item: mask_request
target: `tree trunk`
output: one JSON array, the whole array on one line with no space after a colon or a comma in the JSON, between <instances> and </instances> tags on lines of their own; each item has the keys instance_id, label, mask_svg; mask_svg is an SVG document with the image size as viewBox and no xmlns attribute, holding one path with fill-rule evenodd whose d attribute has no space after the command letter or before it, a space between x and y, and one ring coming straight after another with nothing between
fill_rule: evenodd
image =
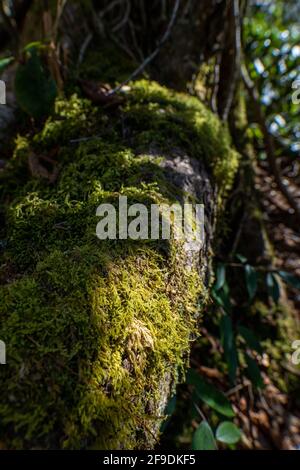
<instances>
[{"instance_id":1,"label":"tree trunk","mask_svg":"<svg viewBox=\"0 0 300 470\"><path fill-rule=\"evenodd\" d=\"M225 33L221 28L227 1L182 2L176 23L167 42L148 69L151 76L168 88L146 80L138 80L121 89L122 102L104 108L74 96L58 100L55 113L37 133L18 140L14 160L10 161L1 177L6 181L1 197L6 222L4 238L8 241L3 253L1 300L2 317L1 336L6 341L9 358L1 387L8 387L10 394L4 393L0 413L2 424L1 446L8 448L153 448L158 439L166 405L178 381L183 379L188 360L190 340L197 335L200 313L204 314L211 281L211 261L217 220L221 215L225 197L232 183L239 162L224 125L197 97L175 92L169 88L182 90L198 67L200 54L203 61L214 60L214 50ZM97 2L98 13L91 3L82 7L70 1L60 19L59 47L69 71L63 70L66 79L73 80L74 72L84 79L84 92L93 98L92 86L114 74L113 82L123 81L129 56L131 71L153 51L169 24L174 2L132 2L118 2L116 9L122 9L119 20L115 8L106 10L110 2ZM119 195L126 195L130 203L191 202L205 204L205 242L196 249L190 244L182 245L173 240L157 241L98 241L95 235L97 204L108 202L115 205ZM126 59L125 69L119 64L120 50ZM17 428L21 411L23 426Z\"/></svg>"}]
</instances>

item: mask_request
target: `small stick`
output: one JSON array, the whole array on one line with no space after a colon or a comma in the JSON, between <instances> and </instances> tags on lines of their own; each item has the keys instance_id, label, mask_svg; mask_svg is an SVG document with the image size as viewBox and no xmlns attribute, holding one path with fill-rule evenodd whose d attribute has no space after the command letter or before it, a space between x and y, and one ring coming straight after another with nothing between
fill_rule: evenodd
<instances>
[{"instance_id":1,"label":"small stick","mask_svg":"<svg viewBox=\"0 0 300 470\"><path fill-rule=\"evenodd\" d=\"M91 32L86 38L83 43L80 49L80 50L77 63L77 67L79 67L79 66L82 62L87 49L93 37L93 35Z\"/></svg>"},{"instance_id":2,"label":"small stick","mask_svg":"<svg viewBox=\"0 0 300 470\"><path fill-rule=\"evenodd\" d=\"M161 48L165 43L168 39L170 35L176 19L180 3L180 0L176 0L169 24L162 38L157 47L131 75L127 79L112 90L107 95L112 95L121 90L123 86L125 86L129 82L138 76L153 60L158 54Z\"/></svg>"}]
</instances>

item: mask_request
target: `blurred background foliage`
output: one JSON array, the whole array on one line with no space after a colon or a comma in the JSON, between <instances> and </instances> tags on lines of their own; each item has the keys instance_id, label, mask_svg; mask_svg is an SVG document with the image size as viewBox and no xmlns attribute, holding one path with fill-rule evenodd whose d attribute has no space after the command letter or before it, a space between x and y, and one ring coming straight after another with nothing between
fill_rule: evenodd
<instances>
[{"instance_id":1,"label":"blurred background foliage","mask_svg":"<svg viewBox=\"0 0 300 470\"><path fill-rule=\"evenodd\" d=\"M277 142L277 156L288 156L296 160L299 154L300 146L300 110L299 103L293 102L292 95L299 96L295 91L300 88L300 27L299 23L300 11L300 5L298 1L254 1L248 15L245 19L244 25L244 43L245 59L252 78L255 82L260 93L262 105L266 114L268 125ZM253 126L254 137L260 138L260 132L257 127ZM264 158L264 152L259 155Z\"/></svg>"}]
</instances>

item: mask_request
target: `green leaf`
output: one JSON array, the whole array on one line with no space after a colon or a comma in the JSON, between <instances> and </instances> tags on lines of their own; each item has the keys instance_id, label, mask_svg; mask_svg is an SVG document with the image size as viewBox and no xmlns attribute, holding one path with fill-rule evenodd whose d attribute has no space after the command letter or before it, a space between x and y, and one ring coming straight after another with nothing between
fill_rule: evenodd
<instances>
[{"instance_id":1,"label":"green leaf","mask_svg":"<svg viewBox=\"0 0 300 470\"><path fill-rule=\"evenodd\" d=\"M218 427L216 433L216 439L221 442L228 444L233 444L237 443L240 439L242 434L241 431L234 423L230 422L222 422Z\"/></svg>"},{"instance_id":2,"label":"green leaf","mask_svg":"<svg viewBox=\"0 0 300 470\"><path fill-rule=\"evenodd\" d=\"M268 293L273 299L276 304L278 303L280 296L280 288L276 278L274 274L272 273L268 273L266 277L266 281L268 290Z\"/></svg>"},{"instance_id":3,"label":"green leaf","mask_svg":"<svg viewBox=\"0 0 300 470\"><path fill-rule=\"evenodd\" d=\"M214 387L210 384L205 381L195 370L189 369L187 376L187 383L195 386L196 392L199 398L208 405L212 408L217 411L221 414L228 417L233 417L235 414L230 403L223 393L219 391Z\"/></svg>"},{"instance_id":4,"label":"green leaf","mask_svg":"<svg viewBox=\"0 0 300 470\"><path fill-rule=\"evenodd\" d=\"M46 48L46 45L44 44L40 41L34 41L29 43L24 47L24 51L29 52L33 50L40 51Z\"/></svg>"},{"instance_id":5,"label":"green leaf","mask_svg":"<svg viewBox=\"0 0 300 470\"><path fill-rule=\"evenodd\" d=\"M262 348L259 342L259 341L253 332L249 329L243 326L239 326L238 329L239 334L241 335L246 342L248 346L252 349L256 351L260 354L262 354Z\"/></svg>"},{"instance_id":6,"label":"green leaf","mask_svg":"<svg viewBox=\"0 0 300 470\"><path fill-rule=\"evenodd\" d=\"M199 426L195 432L193 436L192 445L192 449L195 450L217 450L217 447L213 432L207 421L203 421Z\"/></svg>"},{"instance_id":7,"label":"green leaf","mask_svg":"<svg viewBox=\"0 0 300 470\"><path fill-rule=\"evenodd\" d=\"M283 271L279 271L278 273L283 280L292 287L296 289L300 290L300 278L291 274L291 273Z\"/></svg>"},{"instance_id":8,"label":"green leaf","mask_svg":"<svg viewBox=\"0 0 300 470\"><path fill-rule=\"evenodd\" d=\"M236 258L242 263L243 263L243 264L247 262L247 258L244 256L240 254L236 254Z\"/></svg>"},{"instance_id":9,"label":"green leaf","mask_svg":"<svg viewBox=\"0 0 300 470\"><path fill-rule=\"evenodd\" d=\"M7 67L14 61L14 57L8 57L6 58L0 59L0 74L2 74L2 73L5 69Z\"/></svg>"},{"instance_id":10,"label":"green leaf","mask_svg":"<svg viewBox=\"0 0 300 470\"><path fill-rule=\"evenodd\" d=\"M223 286L220 290L216 291L215 287L213 287L212 292L212 296L217 303L227 312L230 313L232 309L230 298L230 293L228 283L227 285L226 280Z\"/></svg>"},{"instance_id":11,"label":"green leaf","mask_svg":"<svg viewBox=\"0 0 300 470\"><path fill-rule=\"evenodd\" d=\"M217 291L221 289L224 285L226 277L226 269L224 264L219 264L217 268L216 279L215 290Z\"/></svg>"},{"instance_id":12,"label":"green leaf","mask_svg":"<svg viewBox=\"0 0 300 470\"><path fill-rule=\"evenodd\" d=\"M165 410L166 419L162 422L160 429L161 432L164 432L167 427L174 412L175 412L177 399L176 394L170 398L166 407Z\"/></svg>"},{"instance_id":13,"label":"green leaf","mask_svg":"<svg viewBox=\"0 0 300 470\"><path fill-rule=\"evenodd\" d=\"M51 113L57 93L57 90L55 82L43 66L41 59L36 49L34 48L27 51L27 58L25 64L20 64L16 72L15 83L15 90L17 102L22 109L31 116L36 119L40 119L47 116Z\"/></svg>"},{"instance_id":14,"label":"green leaf","mask_svg":"<svg viewBox=\"0 0 300 470\"><path fill-rule=\"evenodd\" d=\"M220 290L219 292L216 291L214 287L212 289L212 296L214 300L215 300L218 305L225 309L225 307L223 299L221 295L218 294L220 294Z\"/></svg>"},{"instance_id":15,"label":"green leaf","mask_svg":"<svg viewBox=\"0 0 300 470\"><path fill-rule=\"evenodd\" d=\"M220 325L221 341L224 349L224 353L227 363L229 376L232 382L234 382L236 377L236 372L238 364L238 361L234 335L231 318L227 315L224 315L221 319Z\"/></svg>"},{"instance_id":16,"label":"green leaf","mask_svg":"<svg viewBox=\"0 0 300 470\"><path fill-rule=\"evenodd\" d=\"M256 388L263 388L264 386L263 380L260 371L259 367L256 361L252 358L246 353L245 354L245 358L247 365L246 371L246 375Z\"/></svg>"},{"instance_id":17,"label":"green leaf","mask_svg":"<svg viewBox=\"0 0 300 470\"><path fill-rule=\"evenodd\" d=\"M253 267L248 264L246 266L245 264L245 269L246 283L249 296L250 300L253 300L257 290L257 275L256 271Z\"/></svg>"}]
</instances>

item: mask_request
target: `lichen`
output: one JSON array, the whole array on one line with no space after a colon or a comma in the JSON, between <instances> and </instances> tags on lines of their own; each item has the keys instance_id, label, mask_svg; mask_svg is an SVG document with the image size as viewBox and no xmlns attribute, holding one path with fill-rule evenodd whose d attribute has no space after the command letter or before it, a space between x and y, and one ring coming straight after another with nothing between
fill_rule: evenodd
<instances>
[{"instance_id":1,"label":"lichen","mask_svg":"<svg viewBox=\"0 0 300 470\"><path fill-rule=\"evenodd\" d=\"M118 195L127 195L130 202L151 203L172 200L173 195L160 164L166 150L181 147L208 166L219 188L219 194L223 196L231 185L237 164L237 154L232 150L226 129L205 107L194 98L169 91L157 84L140 81L132 85L122 111L109 115L78 96L57 100L55 114L49 118L42 130L34 135L18 137L14 156L2 175L1 206L5 213L5 249L1 252L0 337L7 345L7 366L1 367L0 446L6 448L138 448L152 441L151 423L160 419L154 412L159 401L161 381L167 376L173 386L185 372L191 338L196 331L199 314L207 298L206 289L196 269L187 269L181 245L174 241L129 240L101 241L96 238L96 208L102 201L117 204ZM27 159L30 152L46 155L54 150L60 170L56 183L30 176L27 166ZM161 152L156 158L146 152L154 144Z\"/></svg>"}]
</instances>

